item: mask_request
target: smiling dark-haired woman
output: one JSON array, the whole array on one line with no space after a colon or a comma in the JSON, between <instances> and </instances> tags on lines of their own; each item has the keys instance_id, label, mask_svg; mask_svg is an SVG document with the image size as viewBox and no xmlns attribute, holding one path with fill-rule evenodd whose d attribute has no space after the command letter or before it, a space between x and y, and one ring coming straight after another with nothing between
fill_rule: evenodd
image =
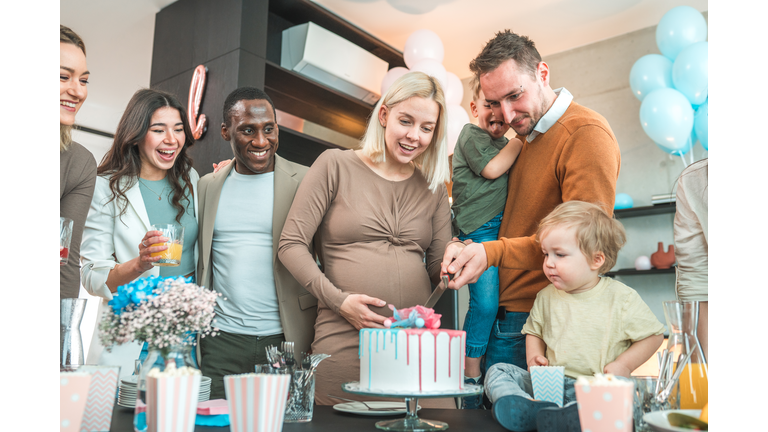
<instances>
[{"instance_id":1,"label":"smiling dark-haired woman","mask_svg":"<svg viewBox=\"0 0 768 432\"><path fill-rule=\"evenodd\" d=\"M167 276L190 276L194 274L197 260L197 184L199 177L194 169L188 152L194 141L184 108L171 94L143 88L133 95L118 125L112 146L99 166L94 194L84 229L81 254L83 262L81 271L84 286L90 294L102 298L99 309L99 318L104 310L109 310L108 302L117 288L138 278L152 275ZM141 345L133 343L115 347L109 353L101 345L95 329L87 360L88 364L121 365L121 376L130 375L134 368L134 361L140 357ZM181 263L178 267L161 267L152 265L162 257L152 257L150 253L166 250L169 246L151 246L166 241L161 232L151 230L151 225L176 224L184 227L184 242Z\"/></svg>"},{"instance_id":2,"label":"smiling dark-haired woman","mask_svg":"<svg viewBox=\"0 0 768 432\"><path fill-rule=\"evenodd\" d=\"M66 26L60 25L60 208L60 216L74 220L68 262L60 268L60 298L77 298L80 288L80 243L89 205L93 194L97 171L95 158L84 146L72 141L71 130L75 122L75 117L88 95L87 83L90 76L85 58L85 44L79 36Z\"/></svg>"}]
</instances>

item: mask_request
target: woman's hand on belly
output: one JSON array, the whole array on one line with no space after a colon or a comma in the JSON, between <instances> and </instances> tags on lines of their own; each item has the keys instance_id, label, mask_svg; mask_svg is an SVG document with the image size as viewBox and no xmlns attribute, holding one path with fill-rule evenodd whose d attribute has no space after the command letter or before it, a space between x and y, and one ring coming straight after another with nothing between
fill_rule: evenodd
<instances>
[{"instance_id":1,"label":"woman's hand on belly","mask_svg":"<svg viewBox=\"0 0 768 432\"><path fill-rule=\"evenodd\" d=\"M383 323L387 317L374 313L367 305L382 307L386 305L385 301L380 299L361 294L353 294L348 296L340 306L340 315L344 318L358 330L365 328L384 328Z\"/></svg>"}]
</instances>

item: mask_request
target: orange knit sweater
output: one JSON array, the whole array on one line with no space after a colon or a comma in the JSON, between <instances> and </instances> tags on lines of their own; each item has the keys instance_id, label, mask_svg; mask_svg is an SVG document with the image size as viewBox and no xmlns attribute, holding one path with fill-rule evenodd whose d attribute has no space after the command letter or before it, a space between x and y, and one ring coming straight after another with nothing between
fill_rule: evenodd
<instances>
[{"instance_id":1,"label":"orange knit sweater","mask_svg":"<svg viewBox=\"0 0 768 432\"><path fill-rule=\"evenodd\" d=\"M545 134L539 134L530 144L522 136L523 148L509 174L508 194L498 241L483 242L488 258L488 265L499 267L500 305L513 312L529 312L538 292L550 283L543 273L543 255L535 237L539 222L558 205L565 201L578 200L600 204L609 214L613 213L616 184L620 167L620 151L616 138L604 117L592 110L572 102L560 119Z\"/></svg>"}]
</instances>

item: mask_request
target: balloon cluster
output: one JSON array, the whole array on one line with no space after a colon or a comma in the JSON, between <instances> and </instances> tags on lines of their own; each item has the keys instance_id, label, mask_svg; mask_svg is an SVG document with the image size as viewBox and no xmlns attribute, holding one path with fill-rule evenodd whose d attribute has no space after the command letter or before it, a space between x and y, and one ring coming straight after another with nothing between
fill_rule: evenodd
<instances>
[{"instance_id":1,"label":"balloon cluster","mask_svg":"<svg viewBox=\"0 0 768 432\"><path fill-rule=\"evenodd\" d=\"M657 45L662 54L648 54L637 60L631 70L629 79L632 92L642 103L640 109L640 120L644 131L662 150L670 154L682 156L690 151L697 138L704 149L708 151L708 57L707 24L702 14L690 6L679 6L668 11L657 24L656 35Z\"/></svg>"},{"instance_id":2,"label":"balloon cluster","mask_svg":"<svg viewBox=\"0 0 768 432\"><path fill-rule=\"evenodd\" d=\"M436 314L433 309L424 307L419 305L409 308L403 308L398 311L393 305L389 304L389 308L393 311L393 318L387 318L384 322L385 328L422 328L435 329L440 327L440 323L441 314Z\"/></svg>"},{"instance_id":3,"label":"balloon cluster","mask_svg":"<svg viewBox=\"0 0 768 432\"><path fill-rule=\"evenodd\" d=\"M460 106L463 96L463 86L458 76L446 70L442 64L444 56L444 48L441 40L437 34L430 30L423 29L413 32L407 39L404 51L404 58L407 68L401 67L395 67L389 70L381 81L381 94L384 95L393 82L410 71L421 71L437 79L444 91L446 102L446 134L448 154L452 154L459 134L464 125L469 122L469 117L465 109Z\"/></svg>"}]
</instances>

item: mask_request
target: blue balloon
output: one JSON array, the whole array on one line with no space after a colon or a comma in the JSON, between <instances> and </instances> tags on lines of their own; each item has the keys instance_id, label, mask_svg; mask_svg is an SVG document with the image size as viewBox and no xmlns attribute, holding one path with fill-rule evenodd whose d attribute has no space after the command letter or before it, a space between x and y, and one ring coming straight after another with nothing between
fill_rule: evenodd
<instances>
[{"instance_id":1,"label":"blue balloon","mask_svg":"<svg viewBox=\"0 0 768 432\"><path fill-rule=\"evenodd\" d=\"M625 193L617 193L615 199L614 210L627 209L633 207L633 200L631 196Z\"/></svg>"},{"instance_id":2,"label":"blue balloon","mask_svg":"<svg viewBox=\"0 0 768 432\"><path fill-rule=\"evenodd\" d=\"M690 103L684 95L677 90L666 88L655 90L645 97L640 108L640 120L644 131L654 142L671 150L671 151L684 149L689 141L693 129L694 113Z\"/></svg>"},{"instance_id":3,"label":"blue balloon","mask_svg":"<svg viewBox=\"0 0 768 432\"><path fill-rule=\"evenodd\" d=\"M694 118L694 130L703 148L708 151L708 100L698 108L695 113Z\"/></svg>"},{"instance_id":4,"label":"blue balloon","mask_svg":"<svg viewBox=\"0 0 768 432\"><path fill-rule=\"evenodd\" d=\"M642 57L635 62L631 69L629 79L631 91L641 102L645 96L654 90L661 88L673 88L672 72L673 62L661 55L657 54L650 54Z\"/></svg>"},{"instance_id":5,"label":"blue balloon","mask_svg":"<svg viewBox=\"0 0 768 432\"><path fill-rule=\"evenodd\" d=\"M674 88L684 94L693 105L700 105L707 99L708 93L708 42L697 42L683 49L677 57L673 65L672 74L674 84Z\"/></svg>"},{"instance_id":6,"label":"blue balloon","mask_svg":"<svg viewBox=\"0 0 768 432\"><path fill-rule=\"evenodd\" d=\"M693 43L705 41L707 37L707 25L706 21L701 13L692 7L688 6L678 6L668 11L660 20L656 30L656 39L658 48L664 56L673 61L682 50Z\"/></svg>"}]
</instances>

